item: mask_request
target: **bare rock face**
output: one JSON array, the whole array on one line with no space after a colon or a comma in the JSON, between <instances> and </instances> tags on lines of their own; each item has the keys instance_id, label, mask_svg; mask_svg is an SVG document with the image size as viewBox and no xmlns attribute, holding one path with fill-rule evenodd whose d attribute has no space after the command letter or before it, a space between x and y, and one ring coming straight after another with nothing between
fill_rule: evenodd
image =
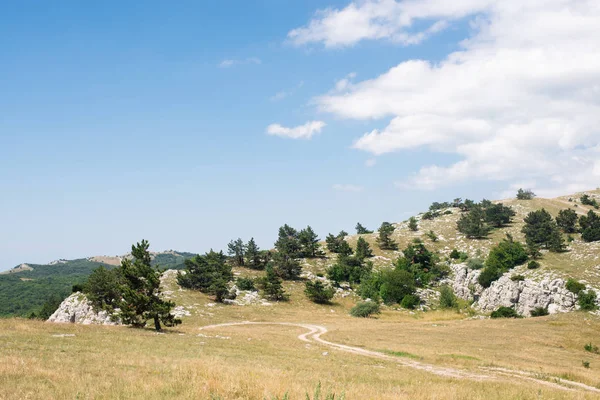
<instances>
[{"instance_id":1,"label":"bare rock face","mask_svg":"<svg viewBox=\"0 0 600 400\"><path fill-rule=\"evenodd\" d=\"M83 293L77 292L71 295L63 301L57 310L52 314L48 320L48 322L60 323L75 323L87 325L93 324L102 325L120 325L120 321L114 321L106 311L95 312L91 304Z\"/></svg>"},{"instance_id":2,"label":"bare rock face","mask_svg":"<svg viewBox=\"0 0 600 400\"><path fill-rule=\"evenodd\" d=\"M547 309L550 314L573 311L578 309L577 296L573 293L566 289L566 283L564 279L548 276L540 280L528 279L517 281L510 280L515 273L513 270L505 274L488 288L483 288L477 281L481 272L477 270L469 270L465 264L458 264L451 267L453 271L452 278L446 281L453 289L457 296L464 299L474 301L473 307L483 312L491 312L502 306L514 308L520 315L530 316L532 311L537 308Z\"/></svg>"}]
</instances>

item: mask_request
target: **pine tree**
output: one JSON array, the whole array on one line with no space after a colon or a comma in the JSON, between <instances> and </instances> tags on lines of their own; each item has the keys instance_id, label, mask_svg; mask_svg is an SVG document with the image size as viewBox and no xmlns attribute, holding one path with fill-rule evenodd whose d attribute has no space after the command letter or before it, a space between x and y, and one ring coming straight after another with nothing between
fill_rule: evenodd
<instances>
[{"instance_id":1,"label":"pine tree","mask_svg":"<svg viewBox=\"0 0 600 400\"><path fill-rule=\"evenodd\" d=\"M298 240L301 247L301 252L303 257L310 258L314 258L321 257L325 254L321 250L318 236L309 225L307 228L300 231L298 235Z\"/></svg>"},{"instance_id":2,"label":"pine tree","mask_svg":"<svg viewBox=\"0 0 600 400\"><path fill-rule=\"evenodd\" d=\"M301 255L301 246L298 237L298 232L286 224L279 229L279 234L277 242L275 244L276 251L272 259L275 271L282 279L296 279L300 276L301 270L301 266L298 260Z\"/></svg>"},{"instance_id":3,"label":"pine tree","mask_svg":"<svg viewBox=\"0 0 600 400\"><path fill-rule=\"evenodd\" d=\"M233 258L234 265L239 266L244 266L245 264L244 256L245 256L246 247L244 243L241 238L234 241L232 240L228 245L228 254Z\"/></svg>"},{"instance_id":4,"label":"pine tree","mask_svg":"<svg viewBox=\"0 0 600 400\"><path fill-rule=\"evenodd\" d=\"M161 270L152 266L150 254L148 250L149 244L145 239L142 242L132 246L133 260L127 259L123 260L120 267L120 273L123 279L121 287L121 298L118 305L120 310L119 316L124 323L136 327L144 327L148 320L153 320L156 331L161 331L161 323L167 326L174 326L182 322L170 313L175 303L165 300L161 297L160 282Z\"/></svg>"},{"instance_id":5,"label":"pine tree","mask_svg":"<svg viewBox=\"0 0 600 400\"><path fill-rule=\"evenodd\" d=\"M517 193L517 199L522 200L532 200L536 195L530 190L524 190L521 188L520 188Z\"/></svg>"},{"instance_id":6,"label":"pine tree","mask_svg":"<svg viewBox=\"0 0 600 400\"><path fill-rule=\"evenodd\" d=\"M368 242L364 239L364 238L360 237L359 238L356 245L355 257L361 261L365 259L365 258L369 258L373 257L373 253Z\"/></svg>"},{"instance_id":7,"label":"pine tree","mask_svg":"<svg viewBox=\"0 0 600 400\"><path fill-rule=\"evenodd\" d=\"M353 250L347 241L343 239L341 239L338 246L338 250L337 253L342 256L349 256L353 254Z\"/></svg>"},{"instance_id":8,"label":"pine tree","mask_svg":"<svg viewBox=\"0 0 600 400\"><path fill-rule=\"evenodd\" d=\"M418 223L415 217L410 217L409 221L408 226L411 231L418 231L419 227L418 228Z\"/></svg>"},{"instance_id":9,"label":"pine tree","mask_svg":"<svg viewBox=\"0 0 600 400\"><path fill-rule=\"evenodd\" d=\"M318 304L328 304L334 296L334 292L333 288L329 287L325 287L322 282L318 280L314 282L308 281L305 284L305 293L310 300Z\"/></svg>"},{"instance_id":10,"label":"pine tree","mask_svg":"<svg viewBox=\"0 0 600 400\"><path fill-rule=\"evenodd\" d=\"M564 250L565 246L563 237L558 226L552 217L545 209L541 209L529 213L524 220L526 225L522 228L522 231L525 235L527 244L533 246L537 245L542 246L554 252L559 252Z\"/></svg>"},{"instance_id":11,"label":"pine tree","mask_svg":"<svg viewBox=\"0 0 600 400\"><path fill-rule=\"evenodd\" d=\"M376 241L380 249L385 250L398 250L398 245L390 238L395 229L393 225L388 222L383 222L379 229L379 234Z\"/></svg>"},{"instance_id":12,"label":"pine tree","mask_svg":"<svg viewBox=\"0 0 600 400\"><path fill-rule=\"evenodd\" d=\"M257 280L257 285L261 288L263 292L263 296L269 300L274 301L285 301L289 298L285 293L282 287L282 282L274 270L272 266L268 265L266 269L266 276Z\"/></svg>"},{"instance_id":13,"label":"pine tree","mask_svg":"<svg viewBox=\"0 0 600 400\"><path fill-rule=\"evenodd\" d=\"M367 234L371 234L374 232L370 230L369 230L360 223L357 223L356 228L355 228L358 235Z\"/></svg>"},{"instance_id":14,"label":"pine tree","mask_svg":"<svg viewBox=\"0 0 600 400\"><path fill-rule=\"evenodd\" d=\"M578 221L578 217L577 213L573 210L569 209L559 211L559 216L556 217L556 222L560 229L565 233L576 233L576 225Z\"/></svg>"},{"instance_id":15,"label":"pine tree","mask_svg":"<svg viewBox=\"0 0 600 400\"><path fill-rule=\"evenodd\" d=\"M477 205L472 207L468 213L461 215L457 223L457 227L458 231L464 234L469 238L484 238L489 234L490 228L485 221L485 214L481 206Z\"/></svg>"},{"instance_id":16,"label":"pine tree","mask_svg":"<svg viewBox=\"0 0 600 400\"><path fill-rule=\"evenodd\" d=\"M591 209L586 216L580 216L580 224L582 235L583 240L589 242L600 241L600 216L593 211Z\"/></svg>"},{"instance_id":17,"label":"pine tree","mask_svg":"<svg viewBox=\"0 0 600 400\"><path fill-rule=\"evenodd\" d=\"M216 300L221 303L228 291L227 283L233 279L233 275L231 265L227 262L227 258L222 252L218 252L211 251L203 255L198 255L191 259L185 260L186 271L186 275L180 274L178 277L178 283L183 287L198 290L202 292L215 295Z\"/></svg>"},{"instance_id":18,"label":"pine tree","mask_svg":"<svg viewBox=\"0 0 600 400\"><path fill-rule=\"evenodd\" d=\"M484 206L485 212L485 221L495 227L500 228L507 224L511 223L512 219L517 213L509 207L505 206L502 204L492 204L491 202L486 206Z\"/></svg>"},{"instance_id":19,"label":"pine tree","mask_svg":"<svg viewBox=\"0 0 600 400\"><path fill-rule=\"evenodd\" d=\"M246 245L245 260L245 265L249 268L259 270L263 269L265 265L261 256L261 252L254 239L252 237Z\"/></svg>"}]
</instances>

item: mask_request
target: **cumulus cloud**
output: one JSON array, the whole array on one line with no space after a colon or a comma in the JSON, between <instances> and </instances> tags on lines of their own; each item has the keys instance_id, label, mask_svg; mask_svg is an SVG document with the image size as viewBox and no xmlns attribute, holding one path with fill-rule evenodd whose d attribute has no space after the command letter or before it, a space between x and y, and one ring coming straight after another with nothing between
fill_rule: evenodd
<instances>
[{"instance_id":1,"label":"cumulus cloud","mask_svg":"<svg viewBox=\"0 0 600 400\"><path fill-rule=\"evenodd\" d=\"M388 119L389 123L385 129L368 132L354 142L353 147L377 155L420 148L457 155L460 161L447 165L425 165L410 178L399 181L399 186L427 189L472 180L504 180L507 185L520 180L538 182L538 192L575 191L597 186L600 176L600 36L600 3L596 0L545 0L533 1L511 0L433 0L405 1L380 0L354 3L341 10L323 11L305 27L289 33L298 43L321 42L328 46L352 44L365 39L395 39L415 22L432 23L449 23L459 18L470 18L471 33L461 44L461 48L437 63L421 60L407 60L375 78L355 83L346 80L315 100L320 110L341 118L363 120ZM354 21L347 31L341 27L343 21Z\"/></svg>"},{"instance_id":2,"label":"cumulus cloud","mask_svg":"<svg viewBox=\"0 0 600 400\"><path fill-rule=\"evenodd\" d=\"M320 133L326 125L324 121L309 121L303 125L291 128L283 126L279 124L272 124L267 127L267 134L271 135L276 136L284 137L294 139L311 139L313 135Z\"/></svg>"},{"instance_id":3,"label":"cumulus cloud","mask_svg":"<svg viewBox=\"0 0 600 400\"><path fill-rule=\"evenodd\" d=\"M229 59L223 60L219 65L220 68L228 68L232 67L236 65L244 65L253 64L258 65L262 63L262 62L259 58L253 57L249 57L251 58L243 59L244 60Z\"/></svg>"},{"instance_id":4,"label":"cumulus cloud","mask_svg":"<svg viewBox=\"0 0 600 400\"><path fill-rule=\"evenodd\" d=\"M364 187L350 184L334 184L332 188L337 191L350 192L359 192L363 191Z\"/></svg>"}]
</instances>

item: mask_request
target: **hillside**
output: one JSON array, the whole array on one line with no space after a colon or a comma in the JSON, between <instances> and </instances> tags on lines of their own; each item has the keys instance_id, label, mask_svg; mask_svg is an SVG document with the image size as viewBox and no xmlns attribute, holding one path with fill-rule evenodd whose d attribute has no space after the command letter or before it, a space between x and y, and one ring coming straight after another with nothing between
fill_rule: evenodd
<instances>
[{"instance_id":1,"label":"hillside","mask_svg":"<svg viewBox=\"0 0 600 400\"><path fill-rule=\"evenodd\" d=\"M30 264L22 264L10 270L0 274L0 317L17 316L27 316L32 312L36 312L49 300L61 300L69 294L73 285L83 283L94 269L103 266L110 269L120 264L121 258L130 256L126 255L120 257L92 257L84 259L70 260L58 260L44 265ZM153 263L167 269L181 269L185 259L194 256L190 253L171 251L154 253Z\"/></svg>"}]
</instances>

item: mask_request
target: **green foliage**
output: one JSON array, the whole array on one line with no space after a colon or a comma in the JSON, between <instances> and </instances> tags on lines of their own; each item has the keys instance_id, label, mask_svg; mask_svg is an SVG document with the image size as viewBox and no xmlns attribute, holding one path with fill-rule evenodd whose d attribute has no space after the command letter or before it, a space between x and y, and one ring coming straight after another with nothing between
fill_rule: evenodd
<instances>
[{"instance_id":1,"label":"green foliage","mask_svg":"<svg viewBox=\"0 0 600 400\"><path fill-rule=\"evenodd\" d=\"M74 293L79 292L83 292L84 290L84 284L78 283L77 283L73 285L72 286L71 292Z\"/></svg>"},{"instance_id":2,"label":"green foliage","mask_svg":"<svg viewBox=\"0 0 600 400\"><path fill-rule=\"evenodd\" d=\"M586 360L582 361L582 366L587 369L591 368L590 367L590 362L588 361L584 361Z\"/></svg>"},{"instance_id":3,"label":"green foliage","mask_svg":"<svg viewBox=\"0 0 600 400\"><path fill-rule=\"evenodd\" d=\"M348 236L346 232L342 231L336 236L329 234L326 238L326 245L329 251L338 254L349 255L353 252L349 244L345 241L345 237Z\"/></svg>"},{"instance_id":4,"label":"green foliage","mask_svg":"<svg viewBox=\"0 0 600 400\"><path fill-rule=\"evenodd\" d=\"M286 280L294 280L298 279L301 273L302 268L297 258L293 258L289 255L284 253L277 252L272 255L272 260L269 264L273 267L278 276Z\"/></svg>"},{"instance_id":5,"label":"green foliage","mask_svg":"<svg viewBox=\"0 0 600 400\"><path fill-rule=\"evenodd\" d=\"M365 262L357 257L346 256L340 253L335 264L328 268L327 273L327 278L337 283L343 282L356 283L360 283L364 278L368 276L372 269L372 263L368 262Z\"/></svg>"},{"instance_id":6,"label":"green foliage","mask_svg":"<svg viewBox=\"0 0 600 400\"><path fill-rule=\"evenodd\" d=\"M457 260L461 258L461 254L457 249L453 249L449 255L450 258L454 260Z\"/></svg>"},{"instance_id":7,"label":"green foliage","mask_svg":"<svg viewBox=\"0 0 600 400\"><path fill-rule=\"evenodd\" d=\"M325 287L321 281L318 280L313 282L307 281L305 284L305 288L304 292L309 299L314 302L318 304L328 304L334 296L334 292L333 288L329 287Z\"/></svg>"},{"instance_id":8,"label":"green foliage","mask_svg":"<svg viewBox=\"0 0 600 400\"><path fill-rule=\"evenodd\" d=\"M245 260L245 266L252 269L258 270L262 270L270 259L271 254L267 251L261 251L252 237L246 245Z\"/></svg>"},{"instance_id":9,"label":"green foliage","mask_svg":"<svg viewBox=\"0 0 600 400\"><path fill-rule=\"evenodd\" d=\"M588 311L595 311L598 307L596 303L597 296L595 291L590 289L591 290L583 291L579 292L578 303L581 310Z\"/></svg>"},{"instance_id":10,"label":"green foliage","mask_svg":"<svg viewBox=\"0 0 600 400\"><path fill-rule=\"evenodd\" d=\"M576 226L578 219L578 215L574 210L570 209L560 210L559 214L556 218L556 222L559 228L565 233L574 233L577 231Z\"/></svg>"},{"instance_id":11,"label":"green foliage","mask_svg":"<svg viewBox=\"0 0 600 400\"><path fill-rule=\"evenodd\" d=\"M254 280L250 278L240 277L239 276L236 280L236 285L239 290L248 291L255 291L256 289L255 287Z\"/></svg>"},{"instance_id":12,"label":"green foliage","mask_svg":"<svg viewBox=\"0 0 600 400\"><path fill-rule=\"evenodd\" d=\"M407 271L395 269L393 270L386 270L381 272L381 284L379 292L381 298L385 304L391 304L400 303L405 296L413 294L415 292L416 284L413 275Z\"/></svg>"},{"instance_id":13,"label":"green foliage","mask_svg":"<svg viewBox=\"0 0 600 400\"><path fill-rule=\"evenodd\" d=\"M275 272L283 279L291 280L299 278L302 269L298 259L302 256L301 251L302 247L298 238L298 232L286 224L279 229L278 239L275 244L277 252L274 254L271 262Z\"/></svg>"},{"instance_id":14,"label":"green foliage","mask_svg":"<svg viewBox=\"0 0 600 400\"><path fill-rule=\"evenodd\" d=\"M517 199L522 200L531 200L536 196L531 190L527 189L528 190L522 190L524 189L520 188L517 193Z\"/></svg>"},{"instance_id":15,"label":"green foliage","mask_svg":"<svg viewBox=\"0 0 600 400\"><path fill-rule=\"evenodd\" d=\"M366 258L370 258L374 256L371 248L369 244L363 237L359 237L357 241L355 254L356 258L360 260L364 260Z\"/></svg>"},{"instance_id":16,"label":"green foliage","mask_svg":"<svg viewBox=\"0 0 600 400\"><path fill-rule=\"evenodd\" d=\"M419 228L418 225L417 219L414 217L410 217L409 219L408 226L411 231L418 231Z\"/></svg>"},{"instance_id":17,"label":"green foliage","mask_svg":"<svg viewBox=\"0 0 600 400\"><path fill-rule=\"evenodd\" d=\"M298 239L301 249L301 256L307 258L314 258L323 257L324 254L319 243L319 239L317 234L313 230L310 226L306 226L308 227L300 231L298 235Z\"/></svg>"},{"instance_id":18,"label":"green foliage","mask_svg":"<svg viewBox=\"0 0 600 400\"><path fill-rule=\"evenodd\" d=\"M373 232L374 231L369 230L360 223L357 223L357 224L355 228L358 235L367 234L372 234Z\"/></svg>"},{"instance_id":19,"label":"green foliage","mask_svg":"<svg viewBox=\"0 0 600 400\"><path fill-rule=\"evenodd\" d=\"M513 281L517 282L522 281L526 280L524 279L526 278L522 275L514 275L509 278Z\"/></svg>"},{"instance_id":20,"label":"green foliage","mask_svg":"<svg viewBox=\"0 0 600 400\"><path fill-rule=\"evenodd\" d=\"M505 206L502 204L494 204L490 203L484 210L485 218L485 222L496 228L500 228L512 222L512 218L516 215L516 212L509 207Z\"/></svg>"},{"instance_id":21,"label":"green foliage","mask_svg":"<svg viewBox=\"0 0 600 400\"><path fill-rule=\"evenodd\" d=\"M443 285L440 289L440 308L445 309L449 309L457 307L458 303L457 298L452 288L447 285Z\"/></svg>"},{"instance_id":22,"label":"green foliage","mask_svg":"<svg viewBox=\"0 0 600 400\"><path fill-rule=\"evenodd\" d=\"M266 274L264 277L257 279L257 283L258 287L262 290L263 296L269 300L274 301L287 301L288 297L283 289L282 285L282 281L276 273L272 266L268 265L266 268Z\"/></svg>"},{"instance_id":23,"label":"green foliage","mask_svg":"<svg viewBox=\"0 0 600 400\"><path fill-rule=\"evenodd\" d=\"M538 269L540 267L540 263L534 260L532 260L527 264L527 268L530 269Z\"/></svg>"},{"instance_id":24,"label":"green foliage","mask_svg":"<svg viewBox=\"0 0 600 400\"><path fill-rule=\"evenodd\" d=\"M427 249L423 243L411 243L403 252L404 256L398 258L395 264L397 269L404 270L411 273L413 275L418 286L424 286L447 275L449 271L448 268L438 263L438 259L437 255Z\"/></svg>"},{"instance_id":25,"label":"green foliage","mask_svg":"<svg viewBox=\"0 0 600 400\"><path fill-rule=\"evenodd\" d=\"M592 343L585 344L584 349L584 350L591 353L600 354L600 350L599 350L598 346L593 345Z\"/></svg>"},{"instance_id":26,"label":"green foliage","mask_svg":"<svg viewBox=\"0 0 600 400\"><path fill-rule=\"evenodd\" d=\"M498 308L498 309L491 313L491 318L495 319L500 318L521 318L521 316L512 308L503 306Z\"/></svg>"},{"instance_id":27,"label":"green foliage","mask_svg":"<svg viewBox=\"0 0 600 400\"><path fill-rule=\"evenodd\" d=\"M579 222L581 229L582 235L582 239L587 242L592 242L600 240L600 216L591 210L590 210L586 216L581 216Z\"/></svg>"},{"instance_id":28,"label":"green foliage","mask_svg":"<svg viewBox=\"0 0 600 400\"><path fill-rule=\"evenodd\" d=\"M462 214L457 223L457 227L458 231L464 234L469 238L473 238L478 239L487 237L491 229L486 222L486 216L482 207L478 205L472 207L468 213Z\"/></svg>"},{"instance_id":29,"label":"green foliage","mask_svg":"<svg viewBox=\"0 0 600 400\"><path fill-rule=\"evenodd\" d=\"M380 314L380 308L378 303L374 301L364 301L362 302L358 302L350 311L350 315L355 317L366 318L374 314Z\"/></svg>"},{"instance_id":30,"label":"green foliage","mask_svg":"<svg viewBox=\"0 0 600 400\"><path fill-rule=\"evenodd\" d=\"M37 315L37 319L46 320L57 310L63 300L57 296L51 296L43 305L41 309Z\"/></svg>"},{"instance_id":31,"label":"green foliage","mask_svg":"<svg viewBox=\"0 0 600 400\"><path fill-rule=\"evenodd\" d=\"M306 394L306 400L321 400L321 382L319 382L315 389L314 394L312 398L311 397L307 392ZM336 397L335 393L328 392L322 399L325 400L335 400L336 398ZM345 395L343 392L338 398L339 400L343 400L345 399ZM284 400L288 400L286 399L281 399Z\"/></svg>"},{"instance_id":32,"label":"green foliage","mask_svg":"<svg viewBox=\"0 0 600 400\"><path fill-rule=\"evenodd\" d=\"M425 234L432 242L437 242L439 238L438 237L435 233L435 232L431 230Z\"/></svg>"},{"instance_id":33,"label":"green foliage","mask_svg":"<svg viewBox=\"0 0 600 400\"><path fill-rule=\"evenodd\" d=\"M236 240L232 240L228 245L228 255L232 258L234 265L239 266L245 266L245 258L246 246L240 237Z\"/></svg>"},{"instance_id":34,"label":"green foliage","mask_svg":"<svg viewBox=\"0 0 600 400\"><path fill-rule=\"evenodd\" d=\"M500 278L502 274L517 266L526 262L528 258L527 252L526 251L522 244L513 240L512 236L508 235L506 238L491 250L485 264L485 268L480 275L478 279L479 283L484 287L489 287L492 282Z\"/></svg>"},{"instance_id":35,"label":"green foliage","mask_svg":"<svg viewBox=\"0 0 600 400\"><path fill-rule=\"evenodd\" d=\"M406 309L414 309L420 305L420 299L417 295L413 294L408 294L403 297L400 303L400 306Z\"/></svg>"},{"instance_id":36,"label":"green foliage","mask_svg":"<svg viewBox=\"0 0 600 400\"><path fill-rule=\"evenodd\" d=\"M422 217L423 220L432 220L440 216L441 215L439 211L428 211L423 214Z\"/></svg>"},{"instance_id":37,"label":"green foliage","mask_svg":"<svg viewBox=\"0 0 600 400\"><path fill-rule=\"evenodd\" d=\"M553 218L545 209L530 212L524 220L526 224L521 231L525 234L527 243L536 246L542 246L553 252L559 252L564 251L565 247L564 243L564 239L561 232Z\"/></svg>"},{"instance_id":38,"label":"green foliage","mask_svg":"<svg viewBox=\"0 0 600 400\"><path fill-rule=\"evenodd\" d=\"M577 295L581 292L586 289L586 288L585 284L581 283L574 279L570 278L569 278L566 283L566 289Z\"/></svg>"},{"instance_id":39,"label":"green foliage","mask_svg":"<svg viewBox=\"0 0 600 400\"><path fill-rule=\"evenodd\" d=\"M530 312L531 317L540 317L549 315L548 309L543 307L536 307L535 309Z\"/></svg>"},{"instance_id":40,"label":"green foliage","mask_svg":"<svg viewBox=\"0 0 600 400\"><path fill-rule=\"evenodd\" d=\"M160 288L160 278L162 270L151 265L151 257L148 250L149 244L145 239L141 242L132 246L133 260L126 259L122 261L119 273L122 277L122 283L120 287L121 297L117 305L120 309L119 316L124 323L136 327L144 327L148 320L153 320L156 331L161 330L161 323L167 326L174 326L182 322L170 312L175 304L162 298Z\"/></svg>"},{"instance_id":41,"label":"green foliage","mask_svg":"<svg viewBox=\"0 0 600 400\"><path fill-rule=\"evenodd\" d=\"M385 250L398 250L398 245L390 238L395 229L393 225L387 222L383 222L378 230L379 234L376 241L380 249Z\"/></svg>"},{"instance_id":42,"label":"green foliage","mask_svg":"<svg viewBox=\"0 0 600 400\"><path fill-rule=\"evenodd\" d=\"M474 270L478 270L484 268L485 266L484 260L478 257L476 257L468 259L467 263L467 267Z\"/></svg>"},{"instance_id":43,"label":"green foliage","mask_svg":"<svg viewBox=\"0 0 600 400\"><path fill-rule=\"evenodd\" d=\"M204 255L200 255L185 261L186 269L186 275L179 274L177 279L180 286L186 288L198 290L204 293L215 295L216 301L222 302L228 293L227 283L233 279L233 275L231 267L227 262L226 256L221 252L218 253L211 250Z\"/></svg>"},{"instance_id":44,"label":"green foliage","mask_svg":"<svg viewBox=\"0 0 600 400\"><path fill-rule=\"evenodd\" d=\"M503 273L495 267L487 266L482 271L478 278L478 282L482 287L486 288L490 287L493 282L497 280L501 277Z\"/></svg>"},{"instance_id":45,"label":"green foliage","mask_svg":"<svg viewBox=\"0 0 600 400\"><path fill-rule=\"evenodd\" d=\"M596 209L600 208L600 206L595 198L591 198L589 195L585 194L581 196L580 200L583 205L586 205L594 207Z\"/></svg>"},{"instance_id":46,"label":"green foliage","mask_svg":"<svg viewBox=\"0 0 600 400\"><path fill-rule=\"evenodd\" d=\"M111 313L117 308L122 295L121 292L121 285L125 284L121 273L121 269L115 269L109 270L101 266L91 273L87 281L83 286L83 291L96 311L104 310Z\"/></svg>"}]
</instances>

